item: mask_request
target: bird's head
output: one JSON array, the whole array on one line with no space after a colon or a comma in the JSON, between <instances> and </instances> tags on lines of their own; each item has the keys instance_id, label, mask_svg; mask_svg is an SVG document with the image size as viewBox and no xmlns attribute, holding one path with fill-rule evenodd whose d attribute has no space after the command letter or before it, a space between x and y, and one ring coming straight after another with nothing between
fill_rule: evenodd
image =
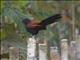
<instances>
[{"instance_id":1,"label":"bird's head","mask_svg":"<svg viewBox=\"0 0 80 60\"><path fill-rule=\"evenodd\" d=\"M26 18L27 19L25 19L21 22L24 24L29 24L31 21L30 20Z\"/></svg>"}]
</instances>

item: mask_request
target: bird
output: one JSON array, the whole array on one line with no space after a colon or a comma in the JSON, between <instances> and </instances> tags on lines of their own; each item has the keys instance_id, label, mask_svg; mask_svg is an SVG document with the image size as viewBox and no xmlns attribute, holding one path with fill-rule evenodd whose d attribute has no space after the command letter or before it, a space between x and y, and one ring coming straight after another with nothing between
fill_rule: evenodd
<instances>
[{"instance_id":1,"label":"bird","mask_svg":"<svg viewBox=\"0 0 80 60\"><path fill-rule=\"evenodd\" d=\"M62 17L61 14L55 14L39 22L35 21L36 20L31 20L26 18L22 20L22 22L24 25L26 29L29 33L33 35L37 35L39 31L44 30L46 30L47 25L49 25L53 23L58 22L61 17Z\"/></svg>"}]
</instances>

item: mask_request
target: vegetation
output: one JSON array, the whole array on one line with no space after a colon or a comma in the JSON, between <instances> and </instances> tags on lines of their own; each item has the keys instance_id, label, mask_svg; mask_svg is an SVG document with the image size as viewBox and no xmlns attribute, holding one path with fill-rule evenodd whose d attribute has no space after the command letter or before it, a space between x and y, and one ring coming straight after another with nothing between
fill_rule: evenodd
<instances>
[{"instance_id":1,"label":"vegetation","mask_svg":"<svg viewBox=\"0 0 80 60\"><path fill-rule=\"evenodd\" d=\"M35 1L37 0L33 1L32 0L30 1L24 1L20 0L14 1L1 1L3 0L0 1L1 5L0 17L1 19L0 18L1 23L0 21L1 26L0 24L1 29L0 34L1 32L1 41L4 42L9 43L11 41L12 46L16 46L21 49L21 53L24 54L25 58L26 58L26 57L25 53L27 48L26 47L26 37L27 39L30 35L26 30L24 26L21 21L25 18L33 19L31 18L33 18L37 20L41 20L40 21L48 17L49 16L58 12L59 13L64 13L61 11L65 11L65 14L69 16L69 18L59 22L57 24L48 26L46 31L41 31L37 36L39 39L48 40L49 43L47 44L52 44L49 46L53 46L57 45L60 49L59 43L60 45L60 39L64 38L68 38L70 40L72 39L72 35L74 31L73 29L74 28L76 28L80 29L80 23L79 25L80 19L80 10L79 12L80 6L80 1L78 2L71 2L73 1L68 2L64 1L66 2L57 1ZM73 22L73 18L76 22L74 24ZM74 12L73 10L72 12L73 8L76 10ZM76 14L74 15L72 15L73 12ZM73 4L75 7L72 7ZM75 26L72 25L75 24ZM67 7L67 12L66 10ZM24 49L21 48L23 47ZM16 23L16 27L15 25ZM71 28L72 26L73 28ZM19 38L16 38L17 37Z\"/></svg>"}]
</instances>

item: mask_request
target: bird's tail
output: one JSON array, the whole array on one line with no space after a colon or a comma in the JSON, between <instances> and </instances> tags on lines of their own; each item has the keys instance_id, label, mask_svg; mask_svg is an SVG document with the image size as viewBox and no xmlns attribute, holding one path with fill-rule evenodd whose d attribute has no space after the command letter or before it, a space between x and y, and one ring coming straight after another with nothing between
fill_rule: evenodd
<instances>
[{"instance_id":1,"label":"bird's tail","mask_svg":"<svg viewBox=\"0 0 80 60\"><path fill-rule=\"evenodd\" d=\"M44 20L40 23L44 28L48 25L56 22L60 20L57 20L61 18L61 14L56 14Z\"/></svg>"}]
</instances>

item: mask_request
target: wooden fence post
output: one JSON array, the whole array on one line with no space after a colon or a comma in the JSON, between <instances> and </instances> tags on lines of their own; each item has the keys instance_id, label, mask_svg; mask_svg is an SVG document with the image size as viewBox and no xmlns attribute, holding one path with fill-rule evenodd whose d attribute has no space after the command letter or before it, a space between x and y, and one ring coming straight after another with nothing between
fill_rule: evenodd
<instances>
[{"instance_id":1,"label":"wooden fence post","mask_svg":"<svg viewBox=\"0 0 80 60\"><path fill-rule=\"evenodd\" d=\"M9 50L9 60L19 60L19 48L14 47L10 47Z\"/></svg>"},{"instance_id":2,"label":"wooden fence post","mask_svg":"<svg viewBox=\"0 0 80 60\"><path fill-rule=\"evenodd\" d=\"M36 50L35 52L36 48L36 41L34 37L34 36L30 38L29 39L27 42L27 60L35 60L36 58L36 53L35 55Z\"/></svg>"},{"instance_id":3,"label":"wooden fence post","mask_svg":"<svg viewBox=\"0 0 80 60\"><path fill-rule=\"evenodd\" d=\"M66 39L62 39L61 42L61 60L68 60L68 40Z\"/></svg>"}]
</instances>

